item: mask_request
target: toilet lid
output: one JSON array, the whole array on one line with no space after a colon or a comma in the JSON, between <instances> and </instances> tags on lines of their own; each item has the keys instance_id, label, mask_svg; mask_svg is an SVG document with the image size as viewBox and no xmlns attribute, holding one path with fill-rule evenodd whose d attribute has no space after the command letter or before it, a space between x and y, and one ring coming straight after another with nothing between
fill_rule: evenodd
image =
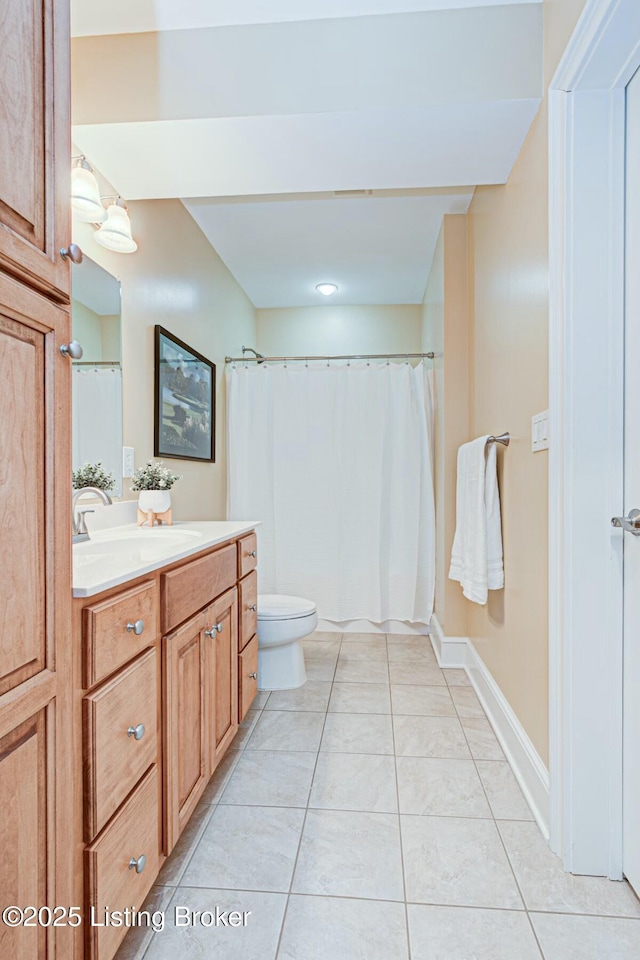
<instances>
[{"instance_id":1,"label":"toilet lid","mask_svg":"<svg viewBox=\"0 0 640 960\"><path fill-rule=\"evenodd\" d=\"M279 620L292 619L310 615L316 612L316 605L311 601L297 597L282 595L258 595L258 620Z\"/></svg>"}]
</instances>

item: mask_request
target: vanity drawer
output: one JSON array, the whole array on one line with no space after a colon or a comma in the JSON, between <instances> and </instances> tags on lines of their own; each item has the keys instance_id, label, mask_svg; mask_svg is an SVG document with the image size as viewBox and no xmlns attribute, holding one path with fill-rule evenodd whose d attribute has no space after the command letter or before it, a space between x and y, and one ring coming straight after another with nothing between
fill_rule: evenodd
<instances>
[{"instance_id":1,"label":"vanity drawer","mask_svg":"<svg viewBox=\"0 0 640 960\"><path fill-rule=\"evenodd\" d=\"M257 537L255 533L252 533L239 540L237 545L238 553L238 578L242 578L257 567Z\"/></svg>"},{"instance_id":2,"label":"vanity drawer","mask_svg":"<svg viewBox=\"0 0 640 960\"><path fill-rule=\"evenodd\" d=\"M157 590L155 581L149 581L97 604L84 608L84 687L90 688L127 662L156 640L158 632L157 611Z\"/></svg>"},{"instance_id":3,"label":"vanity drawer","mask_svg":"<svg viewBox=\"0 0 640 960\"><path fill-rule=\"evenodd\" d=\"M103 922L104 909L121 910L126 907L139 909L159 872L162 860L161 848L158 769L154 765L115 817L94 843L85 849L85 861L87 884L87 914L93 909L96 922ZM92 926L86 923L88 956L92 960L111 960L127 931L127 926ZM130 863L143 857L145 861L138 864L140 871Z\"/></svg>"},{"instance_id":4,"label":"vanity drawer","mask_svg":"<svg viewBox=\"0 0 640 960\"><path fill-rule=\"evenodd\" d=\"M242 722L258 692L257 674L258 670L258 638L256 634L239 655L239 699L238 703L239 709L239 722Z\"/></svg>"},{"instance_id":5,"label":"vanity drawer","mask_svg":"<svg viewBox=\"0 0 640 960\"><path fill-rule=\"evenodd\" d=\"M239 650L242 650L251 639L257 631L257 609L258 595L257 572L253 571L239 582L239 601L240 623Z\"/></svg>"},{"instance_id":6,"label":"vanity drawer","mask_svg":"<svg viewBox=\"0 0 640 960\"><path fill-rule=\"evenodd\" d=\"M162 630L164 634L185 621L231 587L235 586L237 575L237 565L236 546L231 544L200 559L188 563L161 576L161 610Z\"/></svg>"},{"instance_id":7,"label":"vanity drawer","mask_svg":"<svg viewBox=\"0 0 640 960\"><path fill-rule=\"evenodd\" d=\"M158 653L154 647L83 700L85 792L85 839L91 841L107 822L150 765L156 762L158 753Z\"/></svg>"}]
</instances>

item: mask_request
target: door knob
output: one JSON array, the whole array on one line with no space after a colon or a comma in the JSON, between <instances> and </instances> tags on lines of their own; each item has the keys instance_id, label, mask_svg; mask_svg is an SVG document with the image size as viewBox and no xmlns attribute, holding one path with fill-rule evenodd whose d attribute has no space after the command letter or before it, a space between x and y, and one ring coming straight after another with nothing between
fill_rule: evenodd
<instances>
[{"instance_id":1,"label":"door knob","mask_svg":"<svg viewBox=\"0 0 640 960\"><path fill-rule=\"evenodd\" d=\"M250 679L256 680L257 678L257 672L252 672L248 675Z\"/></svg>"},{"instance_id":2,"label":"door knob","mask_svg":"<svg viewBox=\"0 0 640 960\"><path fill-rule=\"evenodd\" d=\"M145 868L146 864L146 857L144 854L136 858L131 858L129 862L129 869L135 869L138 874L142 873Z\"/></svg>"},{"instance_id":3,"label":"door knob","mask_svg":"<svg viewBox=\"0 0 640 960\"><path fill-rule=\"evenodd\" d=\"M76 244L70 242L69 247L60 249L60 254L63 260L69 260L75 264L80 264L83 260L83 253L80 247Z\"/></svg>"},{"instance_id":4,"label":"door knob","mask_svg":"<svg viewBox=\"0 0 640 960\"><path fill-rule=\"evenodd\" d=\"M256 612L257 610L257 606L256 604L252 604L247 608L252 612Z\"/></svg>"},{"instance_id":5,"label":"door knob","mask_svg":"<svg viewBox=\"0 0 640 960\"><path fill-rule=\"evenodd\" d=\"M628 517L613 517L610 524L614 527L623 529L623 531L632 533L635 536L640 536L640 510L636 509L631 509L629 513Z\"/></svg>"},{"instance_id":6,"label":"door knob","mask_svg":"<svg viewBox=\"0 0 640 960\"><path fill-rule=\"evenodd\" d=\"M144 630L144 620L140 619L133 622L128 622L125 629L129 632L133 632L137 636L141 635Z\"/></svg>"},{"instance_id":7,"label":"door knob","mask_svg":"<svg viewBox=\"0 0 640 960\"><path fill-rule=\"evenodd\" d=\"M205 636L212 637L216 632L218 633L222 632L224 625L221 621L220 623L214 625L209 629L204 630Z\"/></svg>"},{"instance_id":8,"label":"door knob","mask_svg":"<svg viewBox=\"0 0 640 960\"><path fill-rule=\"evenodd\" d=\"M61 355L73 360L78 360L82 358L83 354L83 349L80 343L76 340L72 340L67 344L62 344L59 348Z\"/></svg>"},{"instance_id":9,"label":"door knob","mask_svg":"<svg viewBox=\"0 0 640 960\"><path fill-rule=\"evenodd\" d=\"M255 550L253 550L249 552L248 556L254 558L258 557L257 556L257 551Z\"/></svg>"}]
</instances>

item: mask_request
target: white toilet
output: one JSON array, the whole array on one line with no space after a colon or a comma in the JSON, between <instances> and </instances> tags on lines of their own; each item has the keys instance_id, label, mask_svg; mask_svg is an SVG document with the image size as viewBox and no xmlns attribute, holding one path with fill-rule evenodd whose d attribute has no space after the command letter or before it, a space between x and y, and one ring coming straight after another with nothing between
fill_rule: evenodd
<instances>
[{"instance_id":1,"label":"white toilet","mask_svg":"<svg viewBox=\"0 0 640 960\"><path fill-rule=\"evenodd\" d=\"M292 689L302 686L306 681L306 671L301 640L315 630L318 620L316 605L311 601L296 597L281 595L259 595L257 612L259 661L258 674L259 689L268 691Z\"/></svg>"}]
</instances>

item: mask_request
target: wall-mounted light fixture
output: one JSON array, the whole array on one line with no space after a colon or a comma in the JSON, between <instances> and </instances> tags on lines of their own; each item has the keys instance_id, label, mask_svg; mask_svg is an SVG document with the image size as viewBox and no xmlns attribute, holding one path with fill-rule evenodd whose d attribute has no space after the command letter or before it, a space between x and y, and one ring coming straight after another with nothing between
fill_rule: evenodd
<instances>
[{"instance_id":1,"label":"wall-mounted light fixture","mask_svg":"<svg viewBox=\"0 0 640 960\"><path fill-rule=\"evenodd\" d=\"M132 237L130 220L125 202L120 196L112 198L102 198L109 201L106 208L106 219L101 224L94 237L95 241L108 250L121 253L131 253L137 251L137 244Z\"/></svg>"},{"instance_id":2,"label":"wall-mounted light fixture","mask_svg":"<svg viewBox=\"0 0 640 960\"><path fill-rule=\"evenodd\" d=\"M338 286L334 283L328 282L324 282L316 285L316 290L320 293L325 296L329 296L333 294L338 290Z\"/></svg>"},{"instance_id":3,"label":"wall-mounted light fixture","mask_svg":"<svg viewBox=\"0 0 640 960\"><path fill-rule=\"evenodd\" d=\"M74 165L71 172L71 204L73 215L78 219L84 222L100 223L106 219L107 213L101 201L98 184L94 172L84 156L74 158Z\"/></svg>"},{"instance_id":4,"label":"wall-mounted light fixture","mask_svg":"<svg viewBox=\"0 0 640 960\"><path fill-rule=\"evenodd\" d=\"M94 171L84 156L73 157L74 165L71 172L71 204L73 216L82 221L92 223L98 228L94 237L98 244L112 251L122 253L131 253L137 251L137 244L132 237L130 220L125 202L120 196L102 197Z\"/></svg>"}]
</instances>

